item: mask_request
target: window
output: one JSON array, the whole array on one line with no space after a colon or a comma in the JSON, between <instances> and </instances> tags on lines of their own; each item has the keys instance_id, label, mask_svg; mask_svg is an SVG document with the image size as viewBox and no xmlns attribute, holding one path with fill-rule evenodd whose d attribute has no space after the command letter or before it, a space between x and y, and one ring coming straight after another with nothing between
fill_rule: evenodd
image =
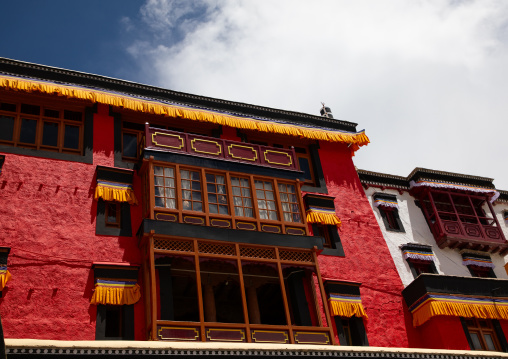
<instances>
[{"instance_id":1,"label":"window","mask_svg":"<svg viewBox=\"0 0 508 359\"><path fill-rule=\"evenodd\" d=\"M396 196L386 193L375 193L373 196L374 207L377 207L381 215L384 224L386 229L390 231L404 232L404 229L398 213L398 202Z\"/></svg>"},{"instance_id":2,"label":"window","mask_svg":"<svg viewBox=\"0 0 508 359\"><path fill-rule=\"evenodd\" d=\"M434 263L435 259L433 252L432 247L426 245L422 245L414 243L409 243L401 246L403 256L406 260L413 275L415 279L422 273L426 273L437 274L437 269Z\"/></svg>"},{"instance_id":3,"label":"window","mask_svg":"<svg viewBox=\"0 0 508 359\"><path fill-rule=\"evenodd\" d=\"M499 332L494 325L495 320L471 318L461 318L464 330L466 334L471 350L497 351L501 351L503 350L497 334ZM499 322L495 324L499 326Z\"/></svg>"},{"instance_id":4,"label":"window","mask_svg":"<svg viewBox=\"0 0 508 359\"><path fill-rule=\"evenodd\" d=\"M231 177L231 183L233 195L234 205L234 211L236 216L245 217L254 217L253 207L249 181L247 178L235 177Z\"/></svg>"},{"instance_id":5,"label":"window","mask_svg":"<svg viewBox=\"0 0 508 359\"><path fill-rule=\"evenodd\" d=\"M155 339L185 339L189 332L193 339L200 340L199 329L200 323L213 330L205 332L207 340L234 340L245 341L247 334L246 329L250 328L251 342L281 342L292 343L298 341L298 334L293 338L287 335L289 328L293 328L294 332L313 333L313 327L324 327L318 312L315 283L317 279L311 251L295 251L273 247L259 247L251 245L242 245L236 250L234 245L222 242L213 242L198 240L185 240L157 238L156 243L157 256L154 263L154 271L148 268L148 274L155 273L156 306L155 310L156 320L154 333ZM289 264L281 266L280 261L307 255L310 261L304 266ZM170 253L166 243L173 243L182 248L190 248L181 254ZM323 329L316 339L331 342L330 330ZM280 332L272 338L267 330ZM241 256L249 255L248 261ZM199 249L195 253L192 248ZM214 339L214 335L222 336Z\"/></svg>"},{"instance_id":6,"label":"window","mask_svg":"<svg viewBox=\"0 0 508 359\"><path fill-rule=\"evenodd\" d=\"M324 250L319 254L324 255L331 255L344 256L345 254L343 248L338 231L336 226L330 225L325 225L317 223L312 223L312 229L314 236L320 236L324 238L323 246Z\"/></svg>"},{"instance_id":7,"label":"window","mask_svg":"<svg viewBox=\"0 0 508 359\"><path fill-rule=\"evenodd\" d=\"M31 148L64 153L81 154L83 149L83 112L75 109L65 109L24 103L4 102L0 98L0 144L8 145L16 147Z\"/></svg>"},{"instance_id":8,"label":"window","mask_svg":"<svg viewBox=\"0 0 508 359\"><path fill-rule=\"evenodd\" d=\"M463 261L463 265L467 266L469 271L473 277L496 278L496 276L493 270L494 266L490 257L487 253L469 251L465 250L462 253Z\"/></svg>"},{"instance_id":9,"label":"window","mask_svg":"<svg viewBox=\"0 0 508 359\"><path fill-rule=\"evenodd\" d=\"M484 248L478 247L479 250L485 250L492 251L503 250L506 246L506 241L497 221L494 211L486 195L477 195L444 191L436 189L431 189L419 193L419 202L432 232L438 244L444 246L452 246L453 248L473 242L476 244L484 243Z\"/></svg>"},{"instance_id":10,"label":"window","mask_svg":"<svg viewBox=\"0 0 508 359\"><path fill-rule=\"evenodd\" d=\"M121 214L120 208L121 210L121 205L118 203L110 202L106 202L105 205L105 222L106 226L116 227L120 227L121 225Z\"/></svg>"},{"instance_id":11,"label":"window","mask_svg":"<svg viewBox=\"0 0 508 359\"><path fill-rule=\"evenodd\" d=\"M357 346L367 346L369 345L365 328L363 322L363 318L368 319L367 315L361 303L360 287L360 283L342 282L327 280L325 286L331 313L333 317L340 345ZM343 313L351 313L349 317Z\"/></svg>"},{"instance_id":12,"label":"window","mask_svg":"<svg viewBox=\"0 0 508 359\"><path fill-rule=\"evenodd\" d=\"M96 332L96 340L134 340L134 312L133 305L97 305Z\"/></svg>"},{"instance_id":13,"label":"window","mask_svg":"<svg viewBox=\"0 0 508 359\"><path fill-rule=\"evenodd\" d=\"M251 230L258 230L276 233L285 233L286 226L297 234L305 234L298 189L294 182L263 177L248 176L241 176L227 172L223 172L185 167L178 164L170 165L157 165L153 164L154 198L153 206L156 219L170 216L173 221L181 221L185 223ZM147 187L147 177L143 183ZM151 195L146 189L143 193Z\"/></svg>"}]
</instances>

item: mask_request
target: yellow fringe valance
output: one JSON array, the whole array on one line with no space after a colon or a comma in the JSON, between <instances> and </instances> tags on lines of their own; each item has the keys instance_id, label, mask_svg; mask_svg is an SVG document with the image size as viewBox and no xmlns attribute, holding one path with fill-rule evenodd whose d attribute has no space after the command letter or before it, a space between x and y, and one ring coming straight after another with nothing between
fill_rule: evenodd
<instances>
[{"instance_id":1,"label":"yellow fringe valance","mask_svg":"<svg viewBox=\"0 0 508 359\"><path fill-rule=\"evenodd\" d=\"M0 270L0 291L2 291L5 286L7 282L11 280L11 275L9 271L5 269L6 270Z\"/></svg>"},{"instance_id":2,"label":"yellow fringe valance","mask_svg":"<svg viewBox=\"0 0 508 359\"><path fill-rule=\"evenodd\" d=\"M327 130L319 128L312 128L290 124L259 120L252 118L244 118L202 109L197 109L138 98L102 90L85 88L76 86L64 85L33 79L23 79L15 77L2 75L0 79L0 87L5 89L28 92L38 92L48 94L55 94L68 98L84 100L127 109L139 112L197 121L206 122L242 129L287 135L316 140L345 143L349 144L353 153L362 146L366 145L371 142L363 130L357 133Z\"/></svg>"},{"instance_id":3,"label":"yellow fringe valance","mask_svg":"<svg viewBox=\"0 0 508 359\"><path fill-rule=\"evenodd\" d=\"M422 325L434 316L450 316L470 318L508 320L508 302L505 298L498 300L496 297L496 302L489 300L485 300L477 301L473 298L469 298L465 300L458 300L457 302L438 300L429 299L412 312L413 318L413 326L416 327ZM469 300L469 303L464 302Z\"/></svg>"},{"instance_id":4,"label":"yellow fringe valance","mask_svg":"<svg viewBox=\"0 0 508 359\"><path fill-rule=\"evenodd\" d=\"M325 225L335 225L340 228L341 224L341 220L338 218L333 209L325 209L311 208L306 211L306 218L308 223L319 223Z\"/></svg>"},{"instance_id":5,"label":"yellow fringe valance","mask_svg":"<svg viewBox=\"0 0 508 359\"><path fill-rule=\"evenodd\" d=\"M130 204L138 204L138 203L131 185L119 183L109 182L98 180L95 191L95 200L101 198L105 201L126 202Z\"/></svg>"},{"instance_id":6,"label":"yellow fringe valance","mask_svg":"<svg viewBox=\"0 0 508 359\"><path fill-rule=\"evenodd\" d=\"M344 297L336 294L332 294L329 299L330 308L332 316L349 317L347 318L355 316L364 318L369 319L362 305L361 301L359 297Z\"/></svg>"},{"instance_id":7,"label":"yellow fringe valance","mask_svg":"<svg viewBox=\"0 0 508 359\"><path fill-rule=\"evenodd\" d=\"M96 284L94 292L91 299L91 304L96 305L100 304L107 305L105 304L114 305L130 305L138 302L141 296L139 285L136 282L126 281L99 280Z\"/></svg>"}]
</instances>

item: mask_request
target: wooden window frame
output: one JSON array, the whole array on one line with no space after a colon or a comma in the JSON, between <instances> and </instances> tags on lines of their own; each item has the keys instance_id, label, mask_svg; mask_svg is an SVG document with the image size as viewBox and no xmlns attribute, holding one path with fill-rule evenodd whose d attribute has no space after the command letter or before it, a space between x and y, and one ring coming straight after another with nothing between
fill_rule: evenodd
<instances>
[{"instance_id":1,"label":"wooden window frame","mask_svg":"<svg viewBox=\"0 0 508 359\"><path fill-rule=\"evenodd\" d=\"M461 318L461 320L466 337L470 346L470 350L476 350L491 351L493 350L487 349L487 343L484 336L490 335L492 339L493 344L495 348L493 351L506 351L506 340L502 332L500 333L493 320L488 319L468 318ZM478 339L481 348L475 348L475 343L472 338L472 334L475 334ZM486 326L481 326L482 321L488 325Z\"/></svg>"},{"instance_id":2,"label":"wooden window frame","mask_svg":"<svg viewBox=\"0 0 508 359\"><path fill-rule=\"evenodd\" d=\"M184 223L184 216L197 216L204 219L204 225L210 225L210 219L228 220L231 224L230 228L237 228L236 223L241 222L250 223L255 226L257 231L262 231L262 225L274 225L280 227L280 233L286 233L286 227L300 228L304 231L302 234L307 235L308 231L305 218L303 214L303 201L300 191L298 181L282 180L272 177L248 175L241 173L235 173L227 171L218 171L214 169L207 169L199 167L148 160L143 163L140 173L143 177L143 171L148 171L148 175L145 180L143 185L149 188L144 192L151 197L144 200L149 203L149 207L145 212L150 219L155 219L155 212L166 212L177 216L178 222ZM175 209L161 207L155 206L155 195L154 172L154 167L169 167L174 169L176 176L175 180L176 184L176 188L175 193L177 197ZM182 198L182 192L180 176L180 170L186 170L200 172L202 207L202 211L183 209ZM206 173L217 175L221 175L225 177L225 182L228 199L227 203L229 211L229 215L210 213L208 203L208 194L206 178ZM259 213L257 196L255 192L255 180L259 180L265 181L269 181L273 184L274 194L278 217L279 220L261 219ZM253 212L253 217L237 216L235 210L235 204L233 190L232 178L238 178L248 180ZM294 185L300 213L301 222L289 222L284 220L282 209L281 200L278 187L279 183Z\"/></svg>"},{"instance_id":3,"label":"wooden window frame","mask_svg":"<svg viewBox=\"0 0 508 359\"><path fill-rule=\"evenodd\" d=\"M121 204L116 202L105 202L105 225L109 227L116 227L120 228L121 226ZM113 222L109 221L110 211L112 210L112 206L116 207L113 209L115 213L114 215L115 221Z\"/></svg>"},{"instance_id":4,"label":"wooden window frame","mask_svg":"<svg viewBox=\"0 0 508 359\"><path fill-rule=\"evenodd\" d=\"M405 230L399 216L398 209L396 208L383 206L379 206L378 209L381 215L383 222L385 226L386 230L394 232L405 232Z\"/></svg>"},{"instance_id":5,"label":"wooden window frame","mask_svg":"<svg viewBox=\"0 0 508 359\"><path fill-rule=\"evenodd\" d=\"M285 330L288 335L288 345L297 343L293 333L300 332L313 332L326 333L329 337L330 344L335 344L333 328L325 324L320 310L317 289L322 299L326 297L319 269L317 254L314 250L306 250L282 247L262 246L236 243L232 244L219 241L213 241L197 239L180 239L170 236L150 234L142 239L141 246L145 248L147 255L143 261L143 268L146 298L147 320L147 335L149 340L159 340L157 326L189 327L200 328L196 341L207 341L206 328L222 328L226 330L244 330L246 335L246 342L254 342L250 335L253 330ZM157 279L161 275L156 273L155 258L163 256L188 258L194 265L197 293L199 316L199 321L176 321L159 319L160 307ZM205 320L205 305L210 302L205 302L202 285L206 278L201 274L200 265L205 260L235 262L238 270L238 278L241 292L244 323L209 322ZM278 279L284 304L284 309L286 321L286 325L258 324L251 323L249 318L246 288L242 269L244 264L250 263L273 265L277 268ZM315 274L307 277L309 289L304 296L298 299L299 303L293 303L293 307L289 305L288 278L284 276L284 269L306 269ZM295 307L310 300L307 309L316 311L311 325L300 325L294 324L295 318L290 311L300 310ZM260 251L264 253L271 252L269 256L245 256L246 251ZM331 322L331 316L327 305L323 308L327 324ZM295 256L290 258L282 254L286 252L294 252ZM299 255L305 253L308 259L302 262ZM176 245L175 249L168 248L166 244ZM313 283L317 280L317 286Z\"/></svg>"},{"instance_id":6,"label":"wooden window frame","mask_svg":"<svg viewBox=\"0 0 508 359\"><path fill-rule=\"evenodd\" d=\"M34 101L29 98L25 101L13 100L8 96L0 98L0 103L9 104L16 106L16 111L9 111L0 109L0 117L4 116L13 118L13 134L11 140L0 140L0 145L6 145L20 148L33 149L66 154L82 155L84 146L84 134L85 112L84 108L68 103L63 107L57 103L53 104L53 101L49 99L43 102L39 100ZM43 144L44 126L45 123L54 123L58 124L57 142L56 146ZM34 142L22 142L21 137L23 120L31 120L36 121L34 138ZM78 143L76 148L65 147L65 134L67 126L78 127ZM30 114L22 112L22 105L34 106L39 108L39 114ZM82 119L77 121L67 117L67 112L79 113ZM46 111L51 111L58 112L58 117L49 116Z\"/></svg>"},{"instance_id":7,"label":"wooden window frame","mask_svg":"<svg viewBox=\"0 0 508 359\"><path fill-rule=\"evenodd\" d=\"M324 240L323 246L324 248L320 254L323 255L329 255L345 257L345 254L340 238L336 225L325 225L318 223L312 223L312 231L314 236L323 236Z\"/></svg>"}]
</instances>

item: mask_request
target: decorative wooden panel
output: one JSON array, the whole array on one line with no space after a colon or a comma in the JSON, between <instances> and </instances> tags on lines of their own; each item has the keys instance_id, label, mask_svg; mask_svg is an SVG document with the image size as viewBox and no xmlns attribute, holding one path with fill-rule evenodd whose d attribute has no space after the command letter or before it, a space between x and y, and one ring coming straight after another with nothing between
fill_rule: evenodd
<instances>
[{"instance_id":1,"label":"decorative wooden panel","mask_svg":"<svg viewBox=\"0 0 508 359\"><path fill-rule=\"evenodd\" d=\"M164 213L156 212L155 215L155 219L158 220L173 222L175 222L178 220L178 216L176 214Z\"/></svg>"},{"instance_id":2,"label":"decorative wooden panel","mask_svg":"<svg viewBox=\"0 0 508 359\"><path fill-rule=\"evenodd\" d=\"M178 150L185 151L185 142L184 137L180 134L171 133L167 133L156 131L150 136L152 146L164 148L174 150Z\"/></svg>"},{"instance_id":3,"label":"decorative wooden panel","mask_svg":"<svg viewBox=\"0 0 508 359\"><path fill-rule=\"evenodd\" d=\"M210 225L212 226L224 228L230 228L232 227L232 223L231 220L221 219L211 219L210 221Z\"/></svg>"},{"instance_id":4,"label":"decorative wooden panel","mask_svg":"<svg viewBox=\"0 0 508 359\"><path fill-rule=\"evenodd\" d=\"M279 254L281 260L289 261L306 262L311 263L313 262L313 258L311 253L309 252L295 251L285 250L281 250L280 249Z\"/></svg>"},{"instance_id":5,"label":"decorative wooden panel","mask_svg":"<svg viewBox=\"0 0 508 359\"><path fill-rule=\"evenodd\" d=\"M190 142L190 146L191 152L208 155L216 157L222 155L223 151L222 147L222 143L216 140L212 140L197 138L193 138Z\"/></svg>"},{"instance_id":6,"label":"decorative wooden panel","mask_svg":"<svg viewBox=\"0 0 508 359\"><path fill-rule=\"evenodd\" d=\"M253 330L251 333L252 342L259 343L279 343L288 344L289 340L288 331L280 331L258 330Z\"/></svg>"},{"instance_id":7,"label":"decorative wooden panel","mask_svg":"<svg viewBox=\"0 0 508 359\"><path fill-rule=\"evenodd\" d=\"M189 224L200 225L204 225L205 223L205 219L202 217L192 216L188 215L184 215L183 218L183 222Z\"/></svg>"},{"instance_id":8,"label":"decorative wooden panel","mask_svg":"<svg viewBox=\"0 0 508 359\"><path fill-rule=\"evenodd\" d=\"M295 343L300 344L319 344L326 345L330 344L330 338L328 334L329 333L317 332L295 331L294 334Z\"/></svg>"},{"instance_id":9,"label":"decorative wooden panel","mask_svg":"<svg viewBox=\"0 0 508 359\"><path fill-rule=\"evenodd\" d=\"M233 159L240 160L244 161L257 162L258 158L259 158L257 149L253 146L244 145L236 144L230 144L228 147L228 151L227 153L228 157Z\"/></svg>"},{"instance_id":10,"label":"decorative wooden panel","mask_svg":"<svg viewBox=\"0 0 508 359\"><path fill-rule=\"evenodd\" d=\"M253 231L257 229L256 225L254 223L246 222L238 222L236 223L237 229L248 230L249 230Z\"/></svg>"},{"instance_id":11,"label":"decorative wooden panel","mask_svg":"<svg viewBox=\"0 0 508 359\"><path fill-rule=\"evenodd\" d=\"M160 340L168 340L191 341L198 341L200 336L199 328L178 327L166 326L157 326L157 335Z\"/></svg>"},{"instance_id":12,"label":"decorative wooden panel","mask_svg":"<svg viewBox=\"0 0 508 359\"><path fill-rule=\"evenodd\" d=\"M295 235L305 235L306 233L304 229L302 228L286 227L286 234Z\"/></svg>"},{"instance_id":13,"label":"decorative wooden panel","mask_svg":"<svg viewBox=\"0 0 508 359\"><path fill-rule=\"evenodd\" d=\"M240 249L240 256L246 258L253 258L270 259L274 259L276 258L275 254L275 250L271 248L265 248L249 247L241 246Z\"/></svg>"},{"instance_id":14,"label":"decorative wooden panel","mask_svg":"<svg viewBox=\"0 0 508 359\"><path fill-rule=\"evenodd\" d=\"M193 243L190 241L172 240L166 239L154 238L154 247L155 249L164 250L179 251L184 252L194 252Z\"/></svg>"},{"instance_id":15,"label":"decorative wooden panel","mask_svg":"<svg viewBox=\"0 0 508 359\"><path fill-rule=\"evenodd\" d=\"M234 342L246 342L246 337L244 329L234 329L212 328L206 328L206 337L207 341L213 341Z\"/></svg>"},{"instance_id":16,"label":"decorative wooden panel","mask_svg":"<svg viewBox=\"0 0 508 359\"><path fill-rule=\"evenodd\" d=\"M263 154L264 161L269 164L274 165L289 167L293 165L293 161L292 157L289 153L280 151L270 150L265 150Z\"/></svg>"},{"instance_id":17,"label":"decorative wooden panel","mask_svg":"<svg viewBox=\"0 0 508 359\"><path fill-rule=\"evenodd\" d=\"M235 247L234 245L226 244L222 244L203 242L199 242L198 245L198 249L200 253L216 254L227 255L235 255Z\"/></svg>"},{"instance_id":18,"label":"decorative wooden panel","mask_svg":"<svg viewBox=\"0 0 508 359\"><path fill-rule=\"evenodd\" d=\"M281 226L276 225L272 225L262 224L261 226L261 230L265 232L276 233L281 233Z\"/></svg>"}]
</instances>

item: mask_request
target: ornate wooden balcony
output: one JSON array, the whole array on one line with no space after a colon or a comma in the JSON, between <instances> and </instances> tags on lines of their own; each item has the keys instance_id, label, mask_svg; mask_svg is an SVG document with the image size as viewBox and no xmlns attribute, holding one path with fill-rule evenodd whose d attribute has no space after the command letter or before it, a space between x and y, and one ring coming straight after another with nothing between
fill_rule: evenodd
<instances>
[{"instance_id":1,"label":"ornate wooden balcony","mask_svg":"<svg viewBox=\"0 0 508 359\"><path fill-rule=\"evenodd\" d=\"M254 165L294 171L298 170L294 148L290 149L285 149L240 142L173 131L150 127L146 123L145 130L145 149L186 154L194 156L218 159L221 160L246 163Z\"/></svg>"}]
</instances>

